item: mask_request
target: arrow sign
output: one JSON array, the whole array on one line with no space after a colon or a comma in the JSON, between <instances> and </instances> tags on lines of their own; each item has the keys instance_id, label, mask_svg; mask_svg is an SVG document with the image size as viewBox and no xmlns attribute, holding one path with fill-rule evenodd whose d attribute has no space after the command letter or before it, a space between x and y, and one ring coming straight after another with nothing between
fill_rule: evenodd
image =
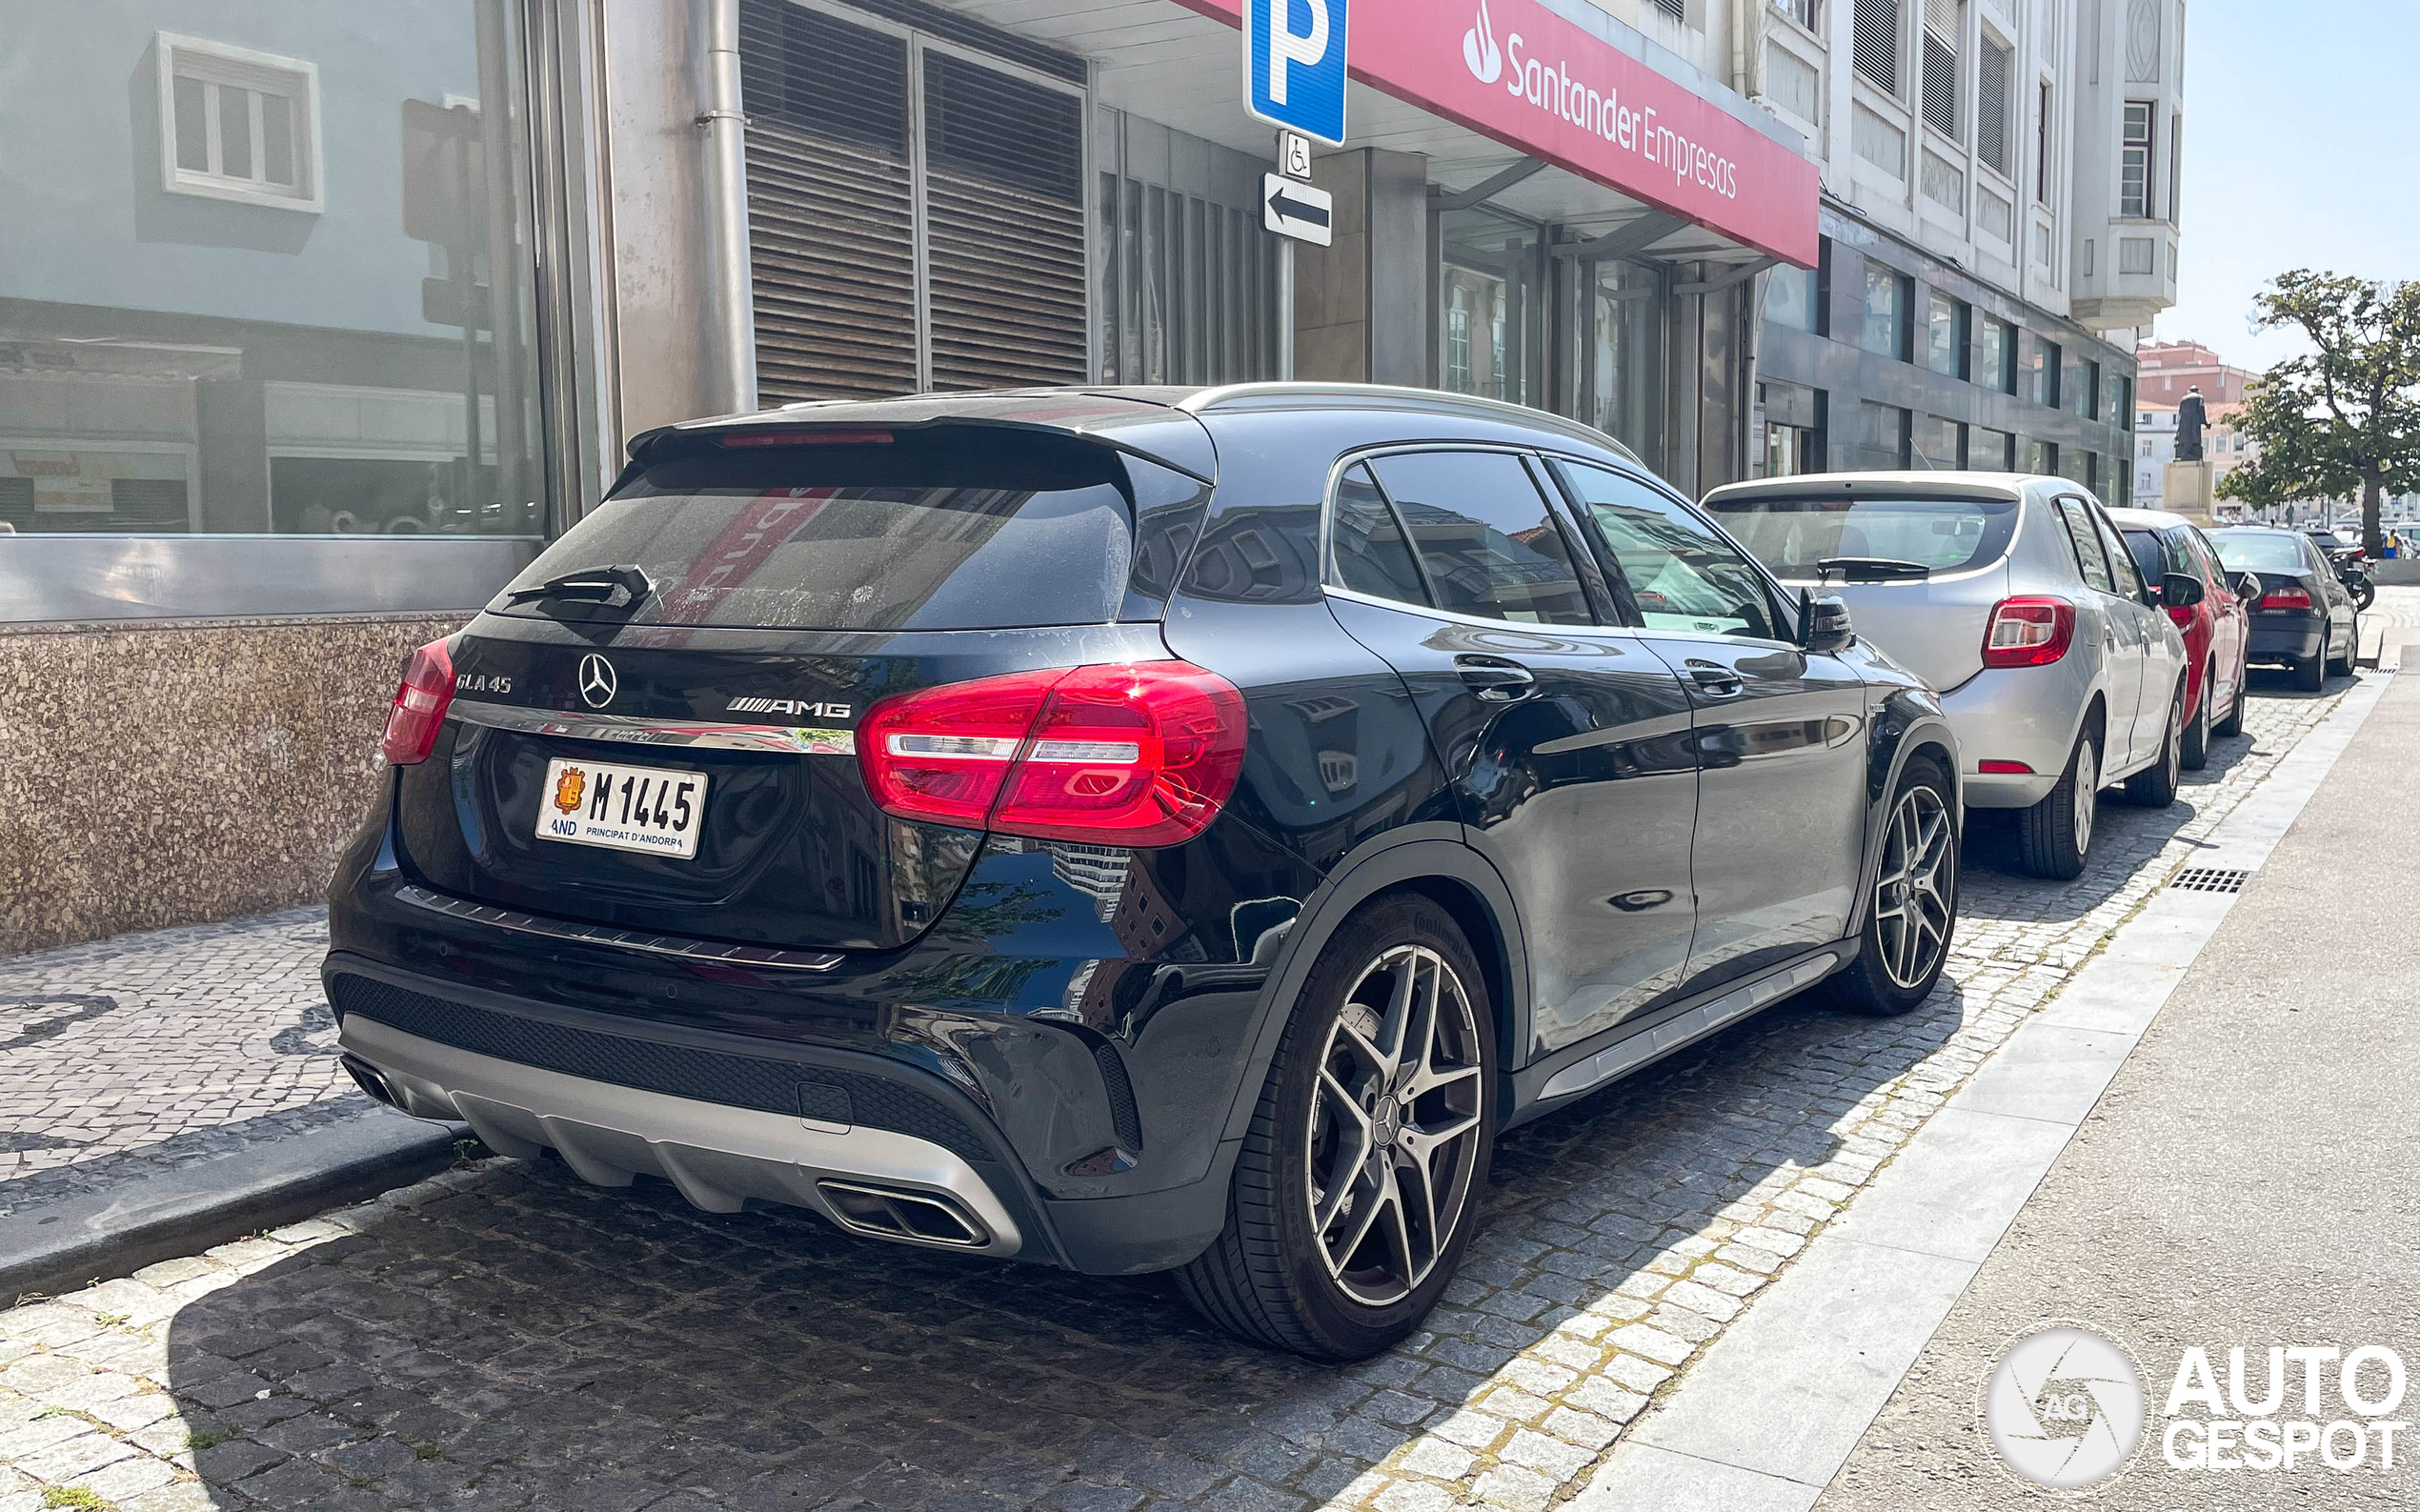
<instances>
[{"instance_id":1,"label":"arrow sign","mask_svg":"<svg viewBox=\"0 0 2420 1512\"><path fill-rule=\"evenodd\" d=\"M1264 174L1264 226L1272 232L1322 247L1333 245L1333 193L1277 174Z\"/></svg>"}]
</instances>

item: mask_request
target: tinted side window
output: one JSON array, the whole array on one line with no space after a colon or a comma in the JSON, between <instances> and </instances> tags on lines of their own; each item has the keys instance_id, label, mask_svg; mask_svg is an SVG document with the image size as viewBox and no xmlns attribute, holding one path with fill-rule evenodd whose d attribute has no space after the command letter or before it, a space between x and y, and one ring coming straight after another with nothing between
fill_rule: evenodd
<instances>
[{"instance_id":1,"label":"tinted side window","mask_svg":"<svg viewBox=\"0 0 2420 1512\"><path fill-rule=\"evenodd\" d=\"M1773 639L1785 639L1763 578L1744 554L1684 507L1641 483L1617 473L1588 465L1558 462L1556 467L1586 508L1628 586L1645 628Z\"/></svg>"},{"instance_id":2,"label":"tinted side window","mask_svg":"<svg viewBox=\"0 0 2420 1512\"><path fill-rule=\"evenodd\" d=\"M1345 474L1339 488L1330 531L1334 580L1340 587L1391 600L1425 606L1430 599L1400 524L1365 466L1356 466Z\"/></svg>"},{"instance_id":3,"label":"tinted side window","mask_svg":"<svg viewBox=\"0 0 2420 1512\"><path fill-rule=\"evenodd\" d=\"M1408 531L1440 610L1521 623L1590 624L1595 622L1565 540L1522 461L1506 453L1411 453L1379 459L1369 465Z\"/></svg>"},{"instance_id":4,"label":"tinted side window","mask_svg":"<svg viewBox=\"0 0 2420 1512\"><path fill-rule=\"evenodd\" d=\"M2057 501L2057 511L2066 527L2086 583L2101 592L2113 594L2117 592L2111 570L2092 519L2082 501L2064 496Z\"/></svg>"},{"instance_id":5,"label":"tinted side window","mask_svg":"<svg viewBox=\"0 0 2420 1512\"><path fill-rule=\"evenodd\" d=\"M2110 564L2110 570L2117 594L2140 598L2144 593L2145 575L2140 572L2114 525L2095 509L2093 518Z\"/></svg>"},{"instance_id":6,"label":"tinted side window","mask_svg":"<svg viewBox=\"0 0 2420 1512\"><path fill-rule=\"evenodd\" d=\"M2149 531L2128 531L2124 533L2125 540L2137 566L2148 578L2165 571L2165 554L2162 538L2157 533Z\"/></svg>"}]
</instances>

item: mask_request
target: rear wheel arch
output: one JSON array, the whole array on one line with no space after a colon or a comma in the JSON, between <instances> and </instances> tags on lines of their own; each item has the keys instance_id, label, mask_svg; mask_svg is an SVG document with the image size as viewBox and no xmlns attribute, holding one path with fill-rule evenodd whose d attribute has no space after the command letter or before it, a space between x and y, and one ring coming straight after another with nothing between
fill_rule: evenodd
<instances>
[{"instance_id":1,"label":"rear wheel arch","mask_svg":"<svg viewBox=\"0 0 2420 1512\"><path fill-rule=\"evenodd\" d=\"M1388 894L1411 892L1431 899L1450 915L1482 962L1501 1044L1516 1052L1499 1057L1500 1073L1515 1069L1526 1045L1531 1016L1528 963L1517 907L1507 884L1487 861L1461 838L1460 826L1442 822L1415 825L1375 838L1348 854L1307 902L1262 989L1252 1038L1220 1139L1240 1141L1247 1131L1286 1025L1326 944L1356 916Z\"/></svg>"},{"instance_id":2,"label":"rear wheel arch","mask_svg":"<svg viewBox=\"0 0 2420 1512\"><path fill-rule=\"evenodd\" d=\"M1516 1018L1510 948L1495 907L1464 877L1433 874L1409 880L1387 892L1416 892L1436 903L1453 918L1479 962L1487 992L1499 1047L1499 1065L1508 1067L1521 1058L1525 1046L1525 1017ZM1388 894L1381 893L1359 906L1366 907Z\"/></svg>"}]
</instances>

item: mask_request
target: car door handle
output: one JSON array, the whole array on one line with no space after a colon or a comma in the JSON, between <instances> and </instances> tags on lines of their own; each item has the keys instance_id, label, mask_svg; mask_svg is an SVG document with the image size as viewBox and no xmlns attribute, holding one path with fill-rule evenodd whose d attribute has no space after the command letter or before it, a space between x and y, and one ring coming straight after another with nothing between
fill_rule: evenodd
<instances>
[{"instance_id":1,"label":"car door handle","mask_svg":"<svg viewBox=\"0 0 2420 1512\"><path fill-rule=\"evenodd\" d=\"M1709 696L1720 697L1736 696L1744 691L1744 679L1734 669L1719 663L1691 657L1685 663L1688 675L1697 688Z\"/></svg>"},{"instance_id":2,"label":"car door handle","mask_svg":"<svg viewBox=\"0 0 2420 1512\"><path fill-rule=\"evenodd\" d=\"M1512 701L1525 697L1535 691L1536 677L1525 666L1506 658L1463 654L1455 658L1456 671L1465 684L1476 690L1481 698L1491 701Z\"/></svg>"}]
</instances>

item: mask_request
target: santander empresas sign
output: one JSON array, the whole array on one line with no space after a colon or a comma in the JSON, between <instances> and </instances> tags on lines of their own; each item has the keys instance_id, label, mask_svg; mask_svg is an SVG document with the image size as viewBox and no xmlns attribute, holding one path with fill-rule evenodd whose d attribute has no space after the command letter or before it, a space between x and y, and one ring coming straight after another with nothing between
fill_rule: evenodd
<instances>
[{"instance_id":1,"label":"santander empresas sign","mask_svg":"<svg viewBox=\"0 0 2420 1512\"><path fill-rule=\"evenodd\" d=\"M1385 0L1357 9L1349 53L1351 74L1361 82L1586 178L1794 264L1812 267L1818 258L1818 169L1803 155L1536 0ZM1241 0L1180 0L1199 12L1240 26Z\"/></svg>"}]
</instances>

